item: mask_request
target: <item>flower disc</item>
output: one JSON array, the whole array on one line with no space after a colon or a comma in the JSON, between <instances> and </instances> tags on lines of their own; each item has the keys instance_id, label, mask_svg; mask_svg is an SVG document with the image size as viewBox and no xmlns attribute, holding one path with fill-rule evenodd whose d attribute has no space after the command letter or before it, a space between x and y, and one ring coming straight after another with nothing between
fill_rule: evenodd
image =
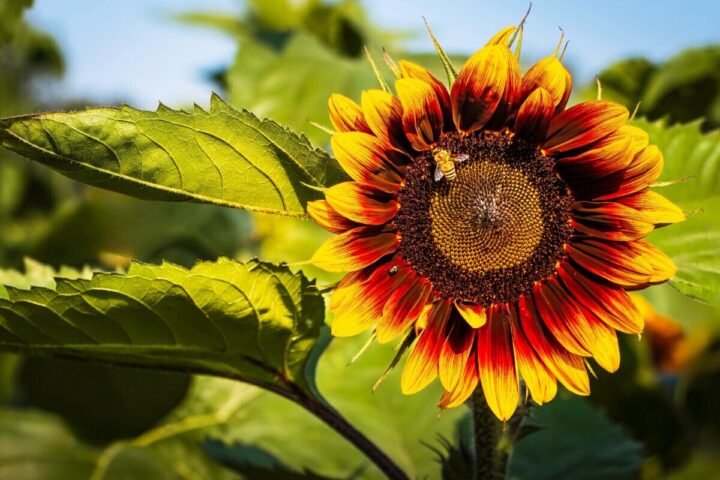
<instances>
[{"instance_id":1,"label":"flower disc","mask_svg":"<svg viewBox=\"0 0 720 480\"><path fill-rule=\"evenodd\" d=\"M403 257L421 274L428 278L443 297L471 301L486 306L496 302L511 301L530 291L534 282L552 274L573 229L570 223L573 200L566 186L554 170L553 162L542 154L538 148L507 133L478 133L467 136L448 135L440 145L455 156L466 155L468 160L455 164L457 176L451 181L446 177L435 182L432 171L435 163L432 154L425 154L414 162L407 171L406 182L399 195L400 208L395 219L401 237L400 248Z\"/></svg>"}]
</instances>

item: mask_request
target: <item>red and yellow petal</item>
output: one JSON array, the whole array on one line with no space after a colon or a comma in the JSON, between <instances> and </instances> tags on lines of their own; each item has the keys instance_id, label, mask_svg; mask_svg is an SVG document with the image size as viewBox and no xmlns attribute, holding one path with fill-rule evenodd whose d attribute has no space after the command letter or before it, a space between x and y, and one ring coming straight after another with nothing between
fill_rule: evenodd
<instances>
[{"instance_id":1,"label":"red and yellow petal","mask_svg":"<svg viewBox=\"0 0 720 480\"><path fill-rule=\"evenodd\" d=\"M459 131L469 133L483 127L494 114L504 95L509 73L508 57L505 51L507 47L492 45L481 49L470 58L459 73L452 87L451 98L454 122Z\"/></svg>"},{"instance_id":2,"label":"red and yellow petal","mask_svg":"<svg viewBox=\"0 0 720 480\"><path fill-rule=\"evenodd\" d=\"M620 241L630 241L640 239L651 233L655 226L642 213L632 208L616 202L602 202L580 201L573 206L573 225L577 232L586 235L607 240Z\"/></svg>"},{"instance_id":3,"label":"red and yellow petal","mask_svg":"<svg viewBox=\"0 0 720 480\"><path fill-rule=\"evenodd\" d=\"M327 189L325 193L327 201L335 211L354 222L367 225L380 225L388 222L396 215L399 205L397 201L389 195L375 190L357 182L342 182Z\"/></svg>"},{"instance_id":4,"label":"red and yellow petal","mask_svg":"<svg viewBox=\"0 0 720 480\"><path fill-rule=\"evenodd\" d=\"M401 151L408 151L409 145L404 133L403 124L403 109L400 100L389 93L381 90L374 89L365 91L361 94L361 103L365 118L370 128L375 135L387 145L391 146Z\"/></svg>"},{"instance_id":5,"label":"red and yellow petal","mask_svg":"<svg viewBox=\"0 0 720 480\"><path fill-rule=\"evenodd\" d=\"M575 197L581 199L608 200L628 196L647 188L660 176L664 163L662 154L656 145L651 145L637 152L627 167L619 171L595 181L580 184L570 183L571 188Z\"/></svg>"},{"instance_id":6,"label":"red and yellow petal","mask_svg":"<svg viewBox=\"0 0 720 480\"><path fill-rule=\"evenodd\" d=\"M568 254L573 261L589 272L603 279L622 287L639 287L666 281L675 274L676 268L672 260L660 250L647 242L641 240L630 242L607 242L591 239L584 239L572 243L568 249Z\"/></svg>"},{"instance_id":7,"label":"red and yellow petal","mask_svg":"<svg viewBox=\"0 0 720 480\"><path fill-rule=\"evenodd\" d=\"M497 32L486 44L486 46L494 45L509 46L510 39L511 39L517 28L518 27L513 25L505 27Z\"/></svg>"},{"instance_id":8,"label":"red and yellow petal","mask_svg":"<svg viewBox=\"0 0 720 480\"><path fill-rule=\"evenodd\" d=\"M540 317L532 298L528 296L522 296L518 301L520 327L539 358L553 375L570 391L579 395L588 395L590 390L589 383L589 378L583 358L568 351L544 327L544 322Z\"/></svg>"},{"instance_id":9,"label":"red and yellow petal","mask_svg":"<svg viewBox=\"0 0 720 480\"><path fill-rule=\"evenodd\" d=\"M558 269L558 274L568 292L580 303L609 326L624 333L635 334L642 332L644 325L644 318L628 294L621 288L613 287L594 281L567 262L563 263Z\"/></svg>"},{"instance_id":10,"label":"red and yellow petal","mask_svg":"<svg viewBox=\"0 0 720 480\"><path fill-rule=\"evenodd\" d=\"M552 98L548 92L542 88L536 88L524 101L520 107L515 120L514 130L519 137L534 143L540 142L545 138L548 127L555 110L555 106Z\"/></svg>"},{"instance_id":11,"label":"red and yellow petal","mask_svg":"<svg viewBox=\"0 0 720 480\"><path fill-rule=\"evenodd\" d=\"M501 421L505 421L509 419L516 409L519 401L519 387L518 378L515 366L511 332L506 307L495 305L488 309L488 321L484 326L477 330L477 353L479 374L484 394L489 407Z\"/></svg>"},{"instance_id":12,"label":"red and yellow petal","mask_svg":"<svg viewBox=\"0 0 720 480\"><path fill-rule=\"evenodd\" d=\"M437 377L440 354L444 343L446 323L452 307L450 301L439 301L426 307L423 314L426 318L426 326L420 334L416 344L409 356L401 376L401 389L404 394L410 394L417 393L428 385Z\"/></svg>"},{"instance_id":13,"label":"red and yellow petal","mask_svg":"<svg viewBox=\"0 0 720 480\"><path fill-rule=\"evenodd\" d=\"M451 408L458 406L465 402L476 389L479 382L479 375L477 357L472 351L466 362L464 371L454 389L450 391L446 391L442 396L438 404L439 407L444 409Z\"/></svg>"},{"instance_id":14,"label":"red and yellow petal","mask_svg":"<svg viewBox=\"0 0 720 480\"><path fill-rule=\"evenodd\" d=\"M465 372L468 360L472 352L475 339L475 331L465 322L455 314L451 313L450 322L450 327L448 331L440 354L439 367L439 374L440 380L445 390L449 391L453 391L457 386Z\"/></svg>"},{"instance_id":15,"label":"red and yellow petal","mask_svg":"<svg viewBox=\"0 0 720 480\"><path fill-rule=\"evenodd\" d=\"M326 240L318 249L311 259L311 263L325 270L335 272L350 272L362 269L383 257L396 251L399 243L396 232L389 232L376 227L358 227Z\"/></svg>"},{"instance_id":16,"label":"red and yellow petal","mask_svg":"<svg viewBox=\"0 0 720 480\"><path fill-rule=\"evenodd\" d=\"M558 168L568 182L572 184L596 180L624 169L629 165L635 155L641 150L647 146L647 134L644 142L635 132L638 128L623 124L619 129L580 152L565 156L557 156L556 163Z\"/></svg>"},{"instance_id":17,"label":"red and yellow petal","mask_svg":"<svg viewBox=\"0 0 720 480\"><path fill-rule=\"evenodd\" d=\"M460 315L467 323L467 324L473 328L478 328L482 326L486 323L486 313L485 308L475 303L456 301L455 306Z\"/></svg>"},{"instance_id":18,"label":"red and yellow petal","mask_svg":"<svg viewBox=\"0 0 720 480\"><path fill-rule=\"evenodd\" d=\"M315 200L307 203L307 213L316 223L326 230L332 233L339 234L359 226L359 224L350 220L343 216L335 210L330 205L326 200Z\"/></svg>"},{"instance_id":19,"label":"red and yellow petal","mask_svg":"<svg viewBox=\"0 0 720 480\"><path fill-rule=\"evenodd\" d=\"M446 130L450 129L453 124L450 95L444 83L423 67L412 62L401 60L399 63L399 67L402 78L408 78L422 80L433 88L443 113L443 123Z\"/></svg>"},{"instance_id":20,"label":"red and yellow petal","mask_svg":"<svg viewBox=\"0 0 720 480\"><path fill-rule=\"evenodd\" d=\"M384 307L383 314L376 331L378 343L386 343L395 339L404 332L418 319L429 300L433 290L431 284L407 269L408 273L406 277L392 293Z\"/></svg>"},{"instance_id":21,"label":"red and yellow petal","mask_svg":"<svg viewBox=\"0 0 720 480\"><path fill-rule=\"evenodd\" d=\"M332 124L338 132L360 131L358 132L372 133L364 117L361 107L355 102L346 96L339 94L332 94L329 99L328 104L329 114Z\"/></svg>"},{"instance_id":22,"label":"red and yellow petal","mask_svg":"<svg viewBox=\"0 0 720 480\"><path fill-rule=\"evenodd\" d=\"M332 148L336 158L343 169L354 180L385 192L395 192L400 189L402 178L399 168L393 160L394 155L382 141L372 135L359 132L347 132L334 135L331 140Z\"/></svg>"},{"instance_id":23,"label":"red and yellow petal","mask_svg":"<svg viewBox=\"0 0 720 480\"><path fill-rule=\"evenodd\" d=\"M396 89L403 108L403 127L406 135L412 147L418 151L428 150L438 141L443 130L443 112L435 91L431 85L422 80L410 78L401 78L396 81Z\"/></svg>"},{"instance_id":24,"label":"red and yellow petal","mask_svg":"<svg viewBox=\"0 0 720 480\"><path fill-rule=\"evenodd\" d=\"M557 383L555 378L540 359L531 345L520 327L519 314L517 310L517 306L512 306L509 310L516 366L520 377L524 379L526 385L534 401L541 405L550 401L555 397L557 390Z\"/></svg>"},{"instance_id":25,"label":"red and yellow petal","mask_svg":"<svg viewBox=\"0 0 720 480\"><path fill-rule=\"evenodd\" d=\"M330 305L330 309L334 314L331 330L333 335L338 337L353 336L362 332L374 325L382 318L384 306L390 296L406 277L401 271L404 271L406 264L400 260L394 259L379 265L371 266L356 272L352 272L345 276L334 290Z\"/></svg>"},{"instance_id":26,"label":"red and yellow petal","mask_svg":"<svg viewBox=\"0 0 720 480\"><path fill-rule=\"evenodd\" d=\"M542 88L548 92L552 98L556 113L564 109L570 96L572 88L572 77L569 71L564 67L559 59L554 56L550 56L542 59L528 69L528 71L523 75L521 89L525 98L538 88Z\"/></svg>"},{"instance_id":27,"label":"red and yellow petal","mask_svg":"<svg viewBox=\"0 0 720 480\"><path fill-rule=\"evenodd\" d=\"M625 197L619 198L615 200L617 202L637 210L649 222L657 226L677 223L686 220L686 216L682 210L668 199L657 193L647 189Z\"/></svg>"},{"instance_id":28,"label":"red and yellow petal","mask_svg":"<svg viewBox=\"0 0 720 480\"><path fill-rule=\"evenodd\" d=\"M586 146L603 138L619 129L629 118L629 111L622 105L601 100L591 100L576 105L560 113L551 120L543 147L544 151L550 154L561 153Z\"/></svg>"},{"instance_id":29,"label":"red and yellow petal","mask_svg":"<svg viewBox=\"0 0 720 480\"><path fill-rule=\"evenodd\" d=\"M572 297L560 282L554 280L547 282L546 286L552 291L557 302L556 307L560 317L564 319L570 332L585 349L591 353L601 367L610 372L614 372L619 368L620 358L619 347L615 330L611 328L596 317L588 313L582 304Z\"/></svg>"}]
</instances>

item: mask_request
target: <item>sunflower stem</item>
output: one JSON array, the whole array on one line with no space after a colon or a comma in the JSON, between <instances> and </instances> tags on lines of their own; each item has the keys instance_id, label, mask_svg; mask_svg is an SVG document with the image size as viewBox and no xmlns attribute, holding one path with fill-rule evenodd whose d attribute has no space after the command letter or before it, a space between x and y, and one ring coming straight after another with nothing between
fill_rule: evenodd
<instances>
[{"instance_id":1,"label":"sunflower stem","mask_svg":"<svg viewBox=\"0 0 720 480\"><path fill-rule=\"evenodd\" d=\"M490 409L487 403L482 389L478 387L472 395L470 404L472 412L475 452L474 463L474 480L486 480L504 478L504 471L498 447L501 431L501 426L496 416Z\"/></svg>"},{"instance_id":2,"label":"sunflower stem","mask_svg":"<svg viewBox=\"0 0 720 480\"><path fill-rule=\"evenodd\" d=\"M345 438L363 453L368 459L372 461L383 474L390 480L409 480L408 475L396 464L374 443L358 430L336 410L327 404L316 400L301 392L297 391L295 395L288 397L300 404L319 419Z\"/></svg>"}]
</instances>

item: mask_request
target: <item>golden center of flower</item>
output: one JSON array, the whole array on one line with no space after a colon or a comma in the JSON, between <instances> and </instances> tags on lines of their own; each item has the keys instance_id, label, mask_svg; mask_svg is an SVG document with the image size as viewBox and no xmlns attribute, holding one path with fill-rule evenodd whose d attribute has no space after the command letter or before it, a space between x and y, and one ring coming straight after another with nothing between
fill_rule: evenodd
<instances>
[{"instance_id":1,"label":"golden center of flower","mask_svg":"<svg viewBox=\"0 0 720 480\"><path fill-rule=\"evenodd\" d=\"M510 268L521 264L529 258L542 238L544 226L539 193L521 169L504 164L484 160L474 161L469 160L467 166L458 165L458 177L452 181L440 181L432 197L429 212L433 240L438 249L453 263L470 271L482 274L495 269Z\"/></svg>"},{"instance_id":2,"label":"golden center of flower","mask_svg":"<svg viewBox=\"0 0 720 480\"><path fill-rule=\"evenodd\" d=\"M538 147L505 132L480 132L469 135L447 133L433 151L419 154L408 167L404 185L399 194L400 209L394 220L400 235L400 254L421 275L431 281L436 291L445 298L471 301L486 306L500 302L510 302L531 291L534 283L553 274L573 231L570 223L573 200L566 185L556 172L553 160L543 155Z\"/></svg>"}]
</instances>

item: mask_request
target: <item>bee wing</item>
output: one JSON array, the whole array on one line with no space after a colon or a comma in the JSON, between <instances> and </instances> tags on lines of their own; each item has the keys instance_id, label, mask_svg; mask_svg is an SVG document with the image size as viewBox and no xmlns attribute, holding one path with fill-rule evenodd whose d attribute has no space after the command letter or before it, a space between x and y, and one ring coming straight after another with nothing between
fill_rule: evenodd
<instances>
[{"instance_id":1,"label":"bee wing","mask_svg":"<svg viewBox=\"0 0 720 480\"><path fill-rule=\"evenodd\" d=\"M455 159L456 163L464 162L465 161L469 159L469 154L458 154Z\"/></svg>"},{"instance_id":2,"label":"bee wing","mask_svg":"<svg viewBox=\"0 0 720 480\"><path fill-rule=\"evenodd\" d=\"M440 164L437 164L435 168L434 177L434 181L438 182L439 181L443 178L444 175L441 167Z\"/></svg>"}]
</instances>

